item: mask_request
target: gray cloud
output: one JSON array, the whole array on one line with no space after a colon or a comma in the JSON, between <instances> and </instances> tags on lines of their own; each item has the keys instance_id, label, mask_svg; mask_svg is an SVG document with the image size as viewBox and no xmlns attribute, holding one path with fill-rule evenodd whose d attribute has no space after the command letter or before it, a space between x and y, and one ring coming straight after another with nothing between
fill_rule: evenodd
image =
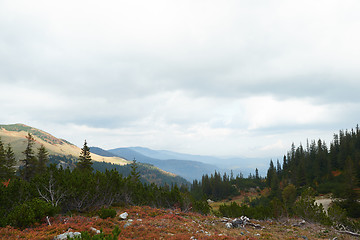
<instances>
[{"instance_id":1,"label":"gray cloud","mask_svg":"<svg viewBox=\"0 0 360 240\"><path fill-rule=\"evenodd\" d=\"M112 147L123 145L139 145L198 153L259 155L276 154L288 148L289 142L304 141L305 134L319 133L319 137L327 138L340 128L354 127L360 117L358 91L360 87L358 61L360 54L359 16L360 4L354 1L303 1L299 2L255 1L183 1L179 3L158 0L152 2L137 0L126 3L117 1L102 3L94 1L80 2L64 1L60 3L37 1L13 1L0 3L0 98L2 110L0 121L5 123L22 122L38 126L80 144L85 135L91 135L95 144Z\"/></svg>"}]
</instances>

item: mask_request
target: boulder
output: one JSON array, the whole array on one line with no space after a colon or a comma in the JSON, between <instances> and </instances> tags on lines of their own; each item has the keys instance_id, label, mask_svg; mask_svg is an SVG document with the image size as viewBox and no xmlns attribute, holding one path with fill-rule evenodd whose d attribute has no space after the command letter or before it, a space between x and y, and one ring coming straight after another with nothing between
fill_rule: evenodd
<instances>
[{"instance_id":1,"label":"boulder","mask_svg":"<svg viewBox=\"0 0 360 240\"><path fill-rule=\"evenodd\" d=\"M226 228L230 229L234 227L233 226L231 222L230 224L229 222L225 224Z\"/></svg>"},{"instance_id":2,"label":"boulder","mask_svg":"<svg viewBox=\"0 0 360 240\"><path fill-rule=\"evenodd\" d=\"M119 217L124 220L126 220L128 216L128 214L129 213L125 212L121 214L120 213Z\"/></svg>"},{"instance_id":3,"label":"boulder","mask_svg":"<svg viewBox=\"0 0 360 240\"><path fill-rule=\"evenodd\" d=\"M90 226L90 230L96 233L96 234L100 234L101 232L102 231L95 229L97 228L91 227Z\"/></svg>"},{"instance_id":4,"label":"boulder","mask_svg":"<svg viewBox=\"0 0 360 240\"><path fill-rule=\"evenodd\" d=\"M64 233L54 237L54 240L65 240L69 238L73 238L77 236L81 236L81 233L79 232L67 232L65 233Z\"/></svg>"}]
</instances>

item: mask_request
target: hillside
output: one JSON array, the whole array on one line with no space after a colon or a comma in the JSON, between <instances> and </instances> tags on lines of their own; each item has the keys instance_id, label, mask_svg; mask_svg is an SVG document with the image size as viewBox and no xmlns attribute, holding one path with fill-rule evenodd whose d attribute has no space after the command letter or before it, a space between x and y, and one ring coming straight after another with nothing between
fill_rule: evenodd
<instances>
[{"instance_id":1,"label":"hillside","mask_svg":"<svg viewBox=\"0 0 360 240\"><path fill-rule=\"evenodd\" d=\"M0 125L0 137L2 141L6 144L10 143L14 151L16 159L19 160L23 158L23 154L22 153L26 147L27 142L26 137L29 131L34 137L36 142L35 144L35 148L38 148L42 143L45 147L50 155L58 155L74 157L78 157L80 153L80 148L72 144L65 140L61 139L55 137L50 134L38 129L22 124L13 124L9 125ZM94 161L105 162L123 165L129 163L125 159L118 157L108 157L100 156L96 154L92 154L91 156Z\"/></svg>"},{"instance_id":2,"label":"hillside","mask_svg":"<svg viewBox=\"0 0 360 240\"><path fill-rule=\"evenodd\" d=\"M35 144L34 149L37 149L42 143L50 154L50 161L57 164L61 163L62 166L66 168L67 166L74 167L77 158L80 154L81 149L73 144L63 139L59 139L44 131L22 124L12 124L10 125L0 125L0 139L5 145L10 143L14 151L16 159L20 165L19 159L20 161L24 157L23 152L26 148L27 142L26 136L30 133L32 134L35 140ZM165 171L156 167L144 164L138 167L144 181L143 182L161 184L159 185L177 183L180 185L189 183L184 178L177 176L173 173ZM91 153L91 157L94 162L93 166L95 170L98 170L104 172L106 168L111 169L115 169L126 176L130 173L130 167L125 165L132 162L110 153L106 154L104 150L100 155L95 153Z\"/></svg>"}]
</instances>

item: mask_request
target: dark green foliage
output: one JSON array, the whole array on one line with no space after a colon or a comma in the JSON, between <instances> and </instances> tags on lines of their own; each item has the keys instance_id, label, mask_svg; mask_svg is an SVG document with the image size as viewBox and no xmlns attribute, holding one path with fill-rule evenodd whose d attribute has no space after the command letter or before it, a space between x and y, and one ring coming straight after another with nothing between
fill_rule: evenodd
<instances>
[{"instance_id":1,"label":"dark green foliage","mask_svg":"<svg viewBox=\"0 0 360 240\"><path fill-rule=\"evenodd\" d=\"M349 199L345 199L347 200L338 201L337 204L337 205L343 209L347 212L347 216L351 217L352 218L360 218L360 204L358 201Z\"/></svg>"},{"instance_id":2,"label":"dark green foliage","mask_svg":"<svg viewBox=\"0 0 360 240\"><path fill-rule=\"evenodd\" d=\"M36 170L38 163L38 162L34 154L33 146L35 142L35 140L31 134L29 132L27 136L26 135L27 141L27 146L24 152L22 153L26 156L25 157L22 161L24 165L22 169L21 170L21 175L24 180L28 181L33 177L35 176Z\"/></svg>"},{"instance_id":3,"label":"dark green foliage","mask_svg":"<svg viewBox=\"0 0 360 240\"><path fill-rule=\"evenodd\" d=\"M347 215L348 215L347 211L342 208L338 203L339 202L335 202L328 210L328 214L329 218L333 224L336 228L344 230L344 228L352 232L359 232L360 230L360 221L353 219L348 218Z\"/></svg>"},{"instance_id":4,"label":"dark green foliage","mask_svg":"<svg viewBox=\"0 0 360 240\"><path fill-rule=\"evenodd\" d=\"M319 222L326 225L332 225L331 221L326 214L322 205L318 206L320 205L315 204L315 192L312 188L308 188L303 191L303 192L299 200L295 203L294 208L294 213L298 216L308 221L315 222Z\"/></svg>"},{"instance_id":5,"label":"dark green foliage","mask_svg":"<svg viewBox=\"0 0 360 240\"><path fill-rule=\"evenodd\" d=\"M210 213L211 208L208 203L208 202L204 200L202 201L194 201L193 204L193 211L198 212L202 214L206 215Z\"/></svg>"},{"instance_id":6,"label":"dark green foliage","mask_svg":"<svg viewBox=\"0 0 360 240\"><path fill-rule=\"evenodd\" d=\"M211 176L205 175L203 176L201 182L194 180L191 189L191 193L195 199L199 200L205 198L210 199L215 201L232 197L238 195L240 191L248 190L252 188L254 189L259 188L265 188L265 182L255 173L253 177L245 178L239 175L235 178L232 176L229 177L225 172L222 177L220 173L215 171L215 173L210 175Z\"/></svg>"},{"instance_id":7,"label":"dark green foliage","mask_svg":"<svg viewBox=\"0 0 360 240\"><path fill-rule=\"evenodd\" d=\"M21 228L30 226L34 224L35 222L39 222L44 218L47 216L53 216L56 212L56 208L53 207L49 204L42 200L35 198L34 200L28 201L16 206L10 213L7 218L7 223L11 225L12 226Z\"/></svg>"},{"instance_id":8,"label":"dark green foliage","mask_svg":"<svg viewBox=\"0 0 360 240\"><path fill-rule=\"evenodd\" d=\"M0 137L0 180L3 179L5 179L7 174L6 168L6 164L5 149Z\"/></svg>"},{"instance_id":9,"label":"dark green foliage","mask_svg":"<svg viewBox=\"0 0 360 240\"><path fill-rule=\"evenodd\" d=\"M98 213L100 218L105 219L111 217L109 218L114 218L116 215L116 210L108 208L102 208L98 211L100 212Z\"/></svg>"},{"instance_id":10,"label":"dark green foliage","mask_svg":"<svg viewBox=\"0 0 360 240\"><path fill-rule=\"evenodd\" d=\"M135 158L131 164L131 168L130 177L131 181L133 181L135 183L140 181L140 173L139 173L137 164Z\"/></svg>"},{"instance_id":11,"label":"dark green foliage","mask_svg":"<svg viewBox=\"0 0 360 240\"><path fill-rule=\"evenodd\" d=\"M81 150L81 151L77 165L77 168L83 171L89 171L91 172L93 170L92 165L93 164L92 161L90 154L90 149L87 145L86 139L83 146L83 147Z\"/></svg>"},{"instance_id":12,"label":"dark green foliage","mask_svg":"<svg viewBox=\"0 0 360 240\"><path fill-rule=\"evenodd\" d=\"M340 131L339 134L334 134L334 138L329 147L321 140L313 141L304 149L301 144L297 149L293 143L291 150L284 158L284 163L282 169L282 174L277 174L281 181L294 184L298 188L308 186L312 187L321 193L333 193L337 197L343 198L358 199L357 193L355 189L359 188L360 170L360 131L358 125L355 130L347 131Z\"/></svg>"},{"instance_id":13,"label":"dark green foliage","mask_svg":"<svg viewBox=\"0 0 360 240\"><path fill-rule=\"evenodd\" d=\"M5 151L5 164L6 174L8 174L4 177L9 178L14 177L16 169L16 161L14 153L12 148L10 144L11 143L9 143Z\"/></svg>"},{"instance_id":14,"label":"dark green foliage","mask_svg":"<svg viewBox=\"0 0 360 240\"><path fill-rule=\"evenodd\" d=\"M46 167L49 161L48 154L48 153L44 145L41 145L39 149L38 148L37 161L38 159L37 173L42 173L46 171Z\"/></svg>"},{"instance_id":15,"label":"dark green foliage","mask_svg":"<svg viewBox=\"0 0 360 240\"><path fill-rule=\"evenodd\" d=\"M224 216L232 218L236 218L242 216L246 216L250 218L257 219L265 219L269 218L273 216L271 203L266 200L259 200L258 203L254 204L254 206L249 206L245 204L241 205L241 206L236 203L237 202L232 202L228 205L224 204L219 207L219 211L222 216Z\"/></svg>"}]
</instances>

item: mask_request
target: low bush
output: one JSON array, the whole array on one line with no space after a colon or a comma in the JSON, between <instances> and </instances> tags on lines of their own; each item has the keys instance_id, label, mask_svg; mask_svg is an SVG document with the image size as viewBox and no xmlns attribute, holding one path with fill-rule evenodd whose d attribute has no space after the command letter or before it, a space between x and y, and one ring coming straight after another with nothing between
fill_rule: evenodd
<instances>
[{"instance_id":1,"label":"low bush","mask_svg":"<svg viewBox=\"0 0 360 240\"><path fill-rule=\"evenodd\" d=\"M108 208L101 208L99 211L99 217L103 219L110 218L108 217L113 218L116 216L116 210Z\"/></svg>"},{"instance_id":2,"label":"low bush","mask_svg":"<svg viewBox=\"0 0 360 240\"><path fill-rule=\"evenodd\" d=\"M8 214L7 219L7 224L12 225L10 226L18 227L22 228L30 226L37 222L39 222L47 216L53 216L58 210L50 204L40 199L36 198L18 205Z\"/></svg>"}]
</instances>

